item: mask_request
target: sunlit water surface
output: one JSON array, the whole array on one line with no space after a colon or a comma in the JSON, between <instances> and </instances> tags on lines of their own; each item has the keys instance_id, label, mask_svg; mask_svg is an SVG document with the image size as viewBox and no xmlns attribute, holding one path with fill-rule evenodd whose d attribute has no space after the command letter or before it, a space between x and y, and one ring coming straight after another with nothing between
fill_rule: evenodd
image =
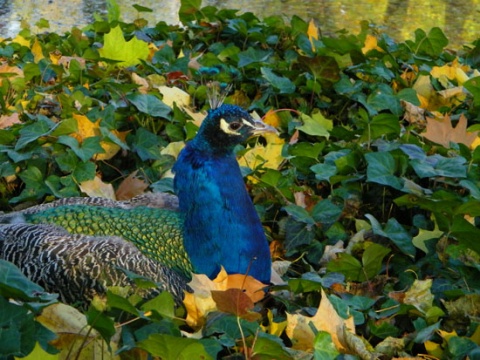
<instances>
[{"instance_id":1,"label":"sunlit water surface","mask_svg":"<svg viewBox=\"0 0 480 360\"><path fill-rule=\"evenodd\" d=\"M329 0L306 1L290 0L235 0L226 1L204 0L203 5L211 5L221 8L239 9L243 12L250 11L261 17L272 15L283 15L286 19L294 13L306 20L313 18L318 19L322 30L329 33L342 29L346 29L354 33L358 32L360 20L368 20L382 27L391 36L398 40L413 38L413 32L419 27L426 30L438 26L442 28L451 42L450 47L457 48L480 37L480 0L429 0L425 1L393 0L345 0L341 1ZM42 18L50 21L50 31L61 32L69 31L73 26L81 27L92 21L94 13L106 14L106 0L0 0L0 37L13 37L26 25L39 32L46 30L36 28L35 24ZM178 13L180 1L156 0L117 0L120 6L123 21L132 21L139 17L145 17L152 25L161 20L174 24L179 22ZM155 10L151 13L139 13L131 6L136 3Z\"/></svg>"}]
</instances>

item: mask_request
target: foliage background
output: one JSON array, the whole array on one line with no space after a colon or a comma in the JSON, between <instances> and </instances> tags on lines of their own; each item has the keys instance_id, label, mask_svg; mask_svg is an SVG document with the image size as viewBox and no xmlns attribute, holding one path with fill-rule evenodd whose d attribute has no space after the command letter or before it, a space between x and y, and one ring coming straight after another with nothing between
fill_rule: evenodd
<instances>
[{"instance_id":1,"label":"foliage background","mask_svg":"<svg viewBox=\"0 0 480 360\"><path fill-rule=\"evenodd\" d=\"M200 1L183 1L179 13L183 26L172 26L162 22L152 27L142 20L124 24L113 5L107 19L99 19L82 30L75 28L63 35L53 33L33 34L25 29L15 40L1 42L0 125L0 207L6 211L59 197L115 192L120 199L143 192L148 185L153 191L172 191L170 170L183 143L193 137L200 121L196 111L207 108L208 83L231 84L234 88L226 100L257 112L282 132L280 137L265 137L237 150L249 189L270 238L275 265L284 281L272 287L273 294L260 303L226 309L219 305L196 330L185 325L185 309L175 309L168 293L146 303L134 296L126 300L114 292L88 309L71 327L52 329L48 307L55 299L27 281L8 263L1 263L0 356L55 353L54 345L70 356L89 356L87 344L107 357L111 352L130 359L147 353L167 359L184 357L311 358L396 358L424 355L441 359L460 359L477 357L480 334L478 325L480 176L479 170L480 44L479 40L455 52L448 50L448 40L440 29L416 30L414 39L398 43L365 21L357 34L344 33L322 37L315 24L294 16L288 24L278 16L259 19L252 14L200 6ZM333 315L339 327L324 328L320 318ZM73 308L59 308L58 313L72 319ZM6 302L8 297L25 301L21 304ZM149 10L137 5L138 12Z\"/></svg>"}]
</instances>

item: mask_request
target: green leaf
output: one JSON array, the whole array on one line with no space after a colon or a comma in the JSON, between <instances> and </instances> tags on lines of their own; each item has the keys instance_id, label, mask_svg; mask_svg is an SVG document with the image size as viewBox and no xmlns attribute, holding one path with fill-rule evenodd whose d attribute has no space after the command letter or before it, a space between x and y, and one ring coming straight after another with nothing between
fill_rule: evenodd
<instances>
[{"instance_id":1,"label":"green leaf","mask_svg":"<svg viewBox=\"0 0 480 360\"><path fill-rule=\"evenodd\" d=\"M380 273L382 267L382 263L385 256L390 253L390 249L387 248L375 243L373 243L366 248L362 256L362 262L365 274L366 274L367 280L369 280Z\"/></svg>"},{"instance_id":2,"label":"green leaf","mask_svg":"<svg viewBox=\"0 0 480 360\"><path fill-rule=\"evenodd\" d=\"M0 295L7 298L11 298L24 301L28 301L55 302L58 297L58 294L48 294L42 287L31 281L20 271L20 269L13 264L4 260L0 259Z\"/></svg>"},{"instance_id":3,"label":"green leaf","mask_svg":"<svg viewBox=\"0 0 480 360\"><path fill-rule=\"evenodd\" d=\"M314 360L329 360L337 358L340 354L336 348L331 336L329 332L323 331L319 331L316 335L314 341Z\"/></svg>"},{"instance_id":4,"label":"green leaf","mask_svg":"<svg viewBox=\"0 0 480 360\"><path fill-rule=\"evenodd\" d=\"M349 254L345 253L339 253L335 259L328 262L327 267L328 272L336 272L340 273L344 275L348 281L365 281L366 279L364 274L362 265L358 259Z\"/></svg>"},{"instance_id":5,"label":"green leaf","mask_svg":"<svg viewBox=\"0 0 480 360\"><path fill-rule=\"evenodd\" d=\"M153 9L136 4L131 5L139 12L145 12L149 13L153 12Z\"/></svg>"},{"instance_id":6,"label":"green leaf","mask_svg":"<svg viewBox=\"0 0 480 360\"><path fill-rule=\"evenodd\" d=\"M178 360L182 359L186 360L195 359L202 360L213 359L206 351L202 343L197 340L193 339L177 337L165 334L151 334L148 339L138 342L137 346L154 356L158 356L164 360Z\"/></svg>"},{"instance_id":7,"label":"green leaf","mask_svg":"<svg viewBox=\"0 0 480 360\"><path fill-rule=\"evenodd\" d=\"M111 29L109 33L104 36L104 46L98 50L100 55L104 58L118 61L117 66L131 66L140 63L140 60L146 60L149 54L149 48L147 43L134 37L127 42L124 37L123 33L119 25L116 27Z\"/></svg>"},{"instance_id":8,"label":"green leaf","mask_svg":"<svg viewBox=\"0 0 480 360\"><path fill-rule=\"evenodd\" d=\"M412 242L412 237L395 218L390 218L387 223L384 229L383 229L378 221L370 214L364 215L370 220L372 227L373 232L377 235L380 235L390 239L404 254L414 259L416 252L416 250Z\"/></svg>"},{"instance_id":9,"label":"green leaf","mask_svg":"<svg viewBox=\"0 0 480 360\"><path fill-rule=\"evenodd\" d=\"M96 136L87 138L83 140L82 144L79 144L77 140L73 137L65 135L63 135L58 138L58 142L67 146L84 162L88 161L90 159L96 154L104 153L105 151L100 144L100 137Z\"/></svg>"},{"instance_id":10,"label":"green leaf","mask_svg":"<svg viewBox=\"0 0 480 360\"><path fill-rule=\"evenodd\" d=\"M39 116L36 122L30 125L24 126L20 131L20 137L17 142L15 146L15 150L17 151L24 148L24 147L33 142L44 136L48 136L53 129L55 125L51 120L43 116Z\"/></svg>"},{"instance_id":11,"label":"green leaf","mask_svg":"<svg viewBox=\"0 0 480 360\"><path fill-rule=\"evenodd\" d=\"M464 87L472 94L475 106L480 107L480 76L478 76L470 79L463 84Z\"/></svg>"},{"instance_id":12,"label":"green leaf","mask_svg":"<svg viewBox=\"0 0 480 360\"><path fill-rule=\"evenodd\" d=\"M374 182L383 185L390 186L396 189L401 190L403 187L403 181L399 178L395 176L396 165L395 160L392 155L388 152L380 152L376 153L368 153L364 155L368 165L367 170L367 181Z\"/></svg>"},{"instance_id":13,"label":"green leaf","mask_svg":"<svg viewBox=\"0 0 480 360\"><path fill-rule=\"evenodd\" d=\"M116 330L115 329L115 323L112 318L111 318L104 313L99 311L92 305L91 305L88 310L86 314L87 319L87 323L100 333L100 334L108 344L113 335L115 335Z\"/></svg>"},{"instance_id":14,"label":"green leaf","mask_svg":"<svg viewBox=\"0 0 480 360\"><path fill-rule=\"evenodd\" d=\"M127 96L127 99L140 111L146 114L151 116L156 117L168 118L171 111L171 108L162 101L155 96L154 95L133 93Z\"/></svg>"},{"instance_id":15,"label":"green leaf","mask_svg":"<svg viewBox=\"0 0 480 360\"><path fill-rule=\"evenodd\" d=\"M417 29L415 32L415 44L408 40L407 42L412 48L413 51L418 54L425 54L434 57L439 56L443 49L447 46L449 42L440 28L434 27L429 31L428 36L425 31L421 29Z\"/></svg>"},{"instance_id":16,"label":"green leaf","mask_svg":"<svg viewBox=\"0 0 480 360\"><path fill-rule=\"evenodd\" d=\"M4 298L0 296L0 357L10 358L14 356L19 357L24 357L30 353L34 348L36 342L35 335L35 326L34 315L26 308L10 303Z\"/></svg>"},{"instance_id":17,"label":"green leaf","mask_svg":"<svg viewBox=\"0 0 480 360\"><path fill-rule=\"evenodd\" d=\"M278 89L280 94L290 94L294 93L295 89L294 83L290 80L288 78L276 75L271 68L263 67L262 66L261 71L262 76L275 88Z\"/></svg>"},{"instance_id":18,"label":"green leaf","mask_svg":"<svg viewBox=\"0 0 480 360\"><path fill-rule=\"evenodd\" d=\"M95 177L96 173L96 168L95 164L89 161L85 162L78 162L72 174L76 181L79 183L89 180L91 180Z\"/></svg>"},{"instance_id":19,"label":"green leaf","mask_svg":"<svg viewBox=\"0 0 480 360\"><path fill-rule=\"evenodd\" d=\"M200 0L181 0L180 4L179 14L179 18L181 22L185 25L189 22L195 20L195 14L199 13L200 11L202 1Z\"/></svg>"},{"instance_id":20,"label":"green leaf","mask_svg":"<svg viewBox=\"0 0 480 360\"><path fill-rule=\"evenodd\" d=\"M298 126L297 125L297 129L309 135L316 136L323 136L328 139L331 131L333 127L333 123L331 120L327 119L319 112L317 112L311 116L311 117L307 115L302 113L300 117L304 125Z\"/></svg>"},{"instance_id":21,"label":"green leaf","mask_svg":"<svg viewBox=\"0 0 480 360\"><path fill-rule=\"evenodd\" d=\"M477 240L480 239L480 229L470 223L461 215L454 217L453 224L451 230L451 235L457 238L459 242L465 245L470 249L476 252L480 255L480 241Z\"/></svg>"},{"instance_id":22,"label":"green leaf","mask_svg":"<svg viewBox=\"0 0 480 360\"><path fill-rule=\"evenodd\" d=\"M154 160L161 158L160 147L160 143L158 137L144 128L139 128L134 137L132 146L134 151L136 151L139 157L144 161L151 159Z\"/></svg>"},{"instance_id":23,"label":"green leaf","mask_svg":"<svg viewBox=\"0 0 480 360\"><path fill-rule=\"evenodd\" d=\"M272 51L263 50L259 49L255 49L251 47L250 47L245 51L241 52L238 54L239 60L237 66L240 68L244 67L253 63L264 62L268 61L269 57L272 55Z\"/></svg>"},{"instance_id":24,"label":"green leaf","mask_svg":"<svg viewBox=\"0 0 480 360\"><path fill-rule=\"evenodd\" d=\"M284 210L297 221L305 223L310 225L314 225L315 224L315 220L311 217L307 210L299 206L295 205L288 205L283 207L283 211Z\"/></svg>"},{"instance_id":25,"label":"green leaf","mask_svg":"<svg viewBox=\"0 0 480 360\"><path fill-rule=\"evenodd\" d=\"M279 360L288 360L292 357L287 353L283 347L280 339L275 338L279 340L277 342L274 337L262 332L259 332L254 344L253 349L252 358L262 360L278 359Z\"/></svg>"}]
</instances>

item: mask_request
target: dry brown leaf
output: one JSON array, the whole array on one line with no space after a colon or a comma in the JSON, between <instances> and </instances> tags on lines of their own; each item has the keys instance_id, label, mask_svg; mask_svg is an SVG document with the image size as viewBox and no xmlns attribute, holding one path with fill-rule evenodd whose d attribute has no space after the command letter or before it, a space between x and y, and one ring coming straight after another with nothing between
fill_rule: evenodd
<instances>
[{"instance_id":1,"label":"dry brown leaf","mask_svg":"<svg viewBox=\"0 0 480 360\"><path fill-rule=\"evenodd\" d=\"M427 117L427 121L426 132L422 133L424 137L433 142L449 148L449 142L460 143L470 147L476 139L479 132L478 131L472 132L467 132L467 118L462 114L457 125L454 129L451 122L450 116L446 115L443 119L439 120Z\"/></svg>"},{"instance_id":2,"label":"dry brown leaf","mask_svg":"<svg viewBox=\"0 0 480 360\"><path fill-rule=\"evenodd\" d=\"M309 324L312 323L318 331L326 331L331 335L333 342L339 351L344 352L348 351L348 344L344 335L344 330L355 334L355 327L352 315L349 319L342 319L338 314L322 289L322 299L316 314L312 317L308 317L300 314L287 314L287 322L286 333L292 342L292 348L305 351L312 351L314 342L315 335Z\"/></svg>"},{"instance_id":3,"label":"dry brown leaf","mask_svg":"<svg viewBox=\"0 0 480 360\"><path fill-rule=\"evenodd\" d=\"M215 290L211 292L212 297L216 304L218 310L226 313L231 314L246 320L250 321L254 321L260 318L261 314L250 311L254 308L254 303L250 297L242 290L237 288L232 288L224 291L215 291Z\"/></svg>"},{"instance_id":4,"label":"dry brown leaf","mask_svg":"<svg viewBox=\"0 0 480 360\"><path fill-rule=\"evenodd\" d=\"M416 106L411 103L402 100L401 103L405 110L404 117L405 120L412 124L419 124L423 126L425 122L425 109L419 106Z\"/></svg>"},{"instance_id":5,"label":"dry brown leaf","mask_svg":"<svg viewBox=\"0 0 480 360\"><path fill-rule=\"evenodd\" d=\"M138 91L142 94L146 94L148 91L150 87L150 86L147 80L146 79L141 77L135 73L132 73L132 82L140 86L138 89Z\"/></svg>"},{"instance_id":6,"label":"dry brown leaf","mask_svg":"<svg viewBox=\"0 0 480 360\"><path fill-rule=\"evenodd\" d=\"M0 118L0 129L4 129L13 125L21 123L18 113L13 113L10 115L1 115Z\"/></svg>"},{"instance_id":7,"label":"dry brown leaf","mask_svg":"<svg viewBox=\"0 0 480 360\"><path fill-rule=\"evenodd\" d=\"M115 194L117 200L127 200L139 195L143 194L149 185L142 179L137 176L138 171L135 171L122 181L119 186Z\"/></svg>"}]
</instances>

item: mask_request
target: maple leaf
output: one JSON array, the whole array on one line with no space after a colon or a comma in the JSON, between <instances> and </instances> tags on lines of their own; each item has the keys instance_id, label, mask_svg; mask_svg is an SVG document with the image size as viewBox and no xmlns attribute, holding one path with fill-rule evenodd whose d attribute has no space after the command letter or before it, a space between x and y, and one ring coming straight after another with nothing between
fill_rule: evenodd
<instances>
[{"instance_id":1,"label":"maple leaf","mask_svg":"<svg viewBox=\"0 0 480 360\"><path fill-rule=\"evenodd\" d=\"M354 321L352 316L347 319L340 317L322 289L321 293L322 298L316 314L312 317L308 317L300 314L287 314L287 320L286 333L292 342L292 348L305 351L313 351L315 334L311 328L310 323L319 331L326 331L331 335L333 342L338 350L345 353L349 348L347 341L344 334L344 330L355 334L355 328Z\"/></svg>"},{"instance_id":2,"label":"maple leaf","mask_svg":"<svg viewBox=\"0 0 480 360\"><path fill-rule=\"evenodd\" d=\"M450 142L461 143L467 146L471 146L478 136L479 131L471 132L467 132L467 118L462 114L459 119L457 126L453 128L450 117L451 116L445 115L443 119L439 120L427 117L427 121L426 132L422 133L424 137L433 142L448 148L450 147Z\"/></svg>"},{"instance_id":3,"label":"maple leaf","mask_svg":"<svg viewBox=\"0 0 480 360\"><path fill-rule=\"evenodd\" d=\"M119 200L127 200L139 195L143 194L148 187L148 184L142 179L137 176L138 170L132 173L120 183L117 190L115 194L118 201Z\"/></svg>"},{"instance_id":4,"label":"maple leaf","mask_svg":"<svg viewBox=\"0 0 480 360\"><path fill-rule=\"evenodd\" d=\"M126 67L138 64L142 60L147 60L150 51L147 43L134 37L130 40L126 42L120 26L116 27L111 29L109 33L104 36L104 44L103 48L99 49L99 52L102 57L120 62L116 65Z\"/></svg>"},{"instance_id":5,"label":"maple leaf","mask_svg":"<svg viewBox=\"0 0 480 360\"><path fill-rule=\"evenodd\" d=\"M185 293L184 304L187 310L187 316L186 321L188 325L194 328L200 327L204 324L206 315L211 312L219 310L236 314L242 314L243 318L251 319L248 310L252 309L249 306L261 300L265 295L263 289L266 285L262 283L250 276L239 274L228 275L223 268L214 280L210 280L206 275L200 274L192 274L192 280L189 284L194 293ZM238 289L244 295L239 295ZM219 292L228 292L225 294L219 294ZM230 301L232 305L226 305ZM220 305L218 307L216 299ZM232 301L235 297L236 302ZM233 289L237 290L231 291Z\"/></svg>"}]
</instances>

